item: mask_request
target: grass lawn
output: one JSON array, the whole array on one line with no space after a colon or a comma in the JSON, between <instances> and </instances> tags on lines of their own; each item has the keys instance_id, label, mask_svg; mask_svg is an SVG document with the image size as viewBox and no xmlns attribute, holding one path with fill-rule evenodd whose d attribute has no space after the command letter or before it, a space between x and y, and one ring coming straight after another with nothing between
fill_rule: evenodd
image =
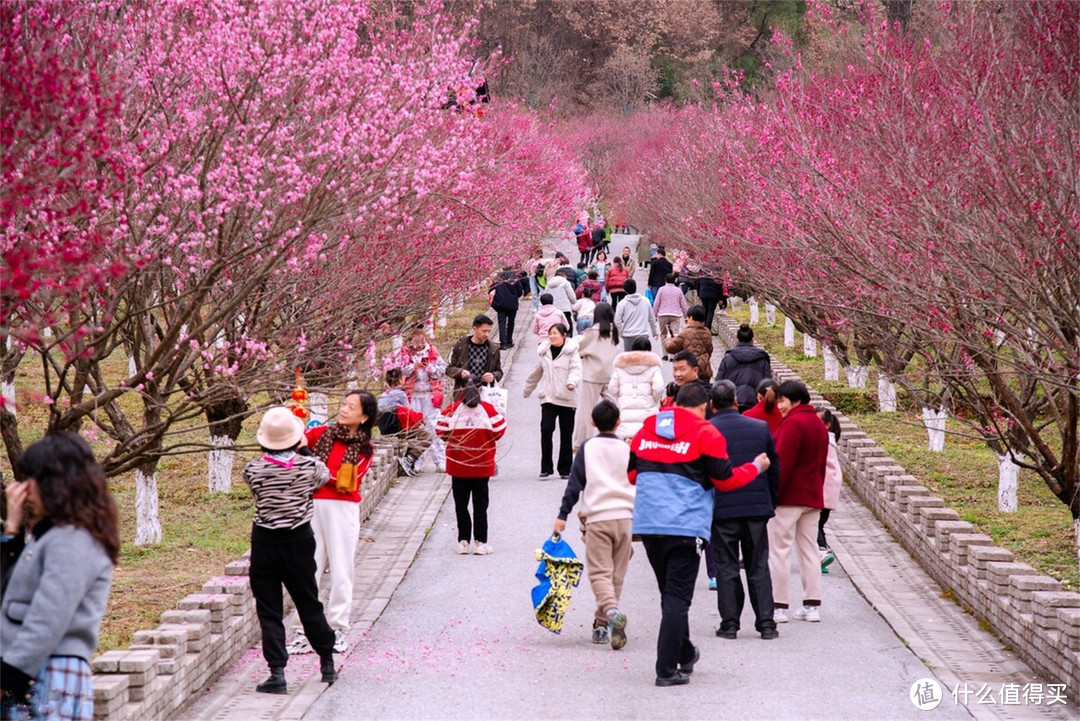
<instances>
[{"instance_id":1,"label":"grass lawn","mask_svg":"<svg viewBox=\"0 0 1080 721\"><path fill-rule=\"evenodd\" d=\"M896 413L876 413L876 376L872 373L865 389L849 389L841 371L841 381L825 381L820 345L817 358L804 357L801 334L796 333L796 347L783 347L783 315L777 312L777 325L771 328L764 324L765 314L762 305L759 324L754 328L756 338L775 359L785 364L838 408L922 483L980 532L991 536L1000 546L1013 552L1017 559L1058 580L1069 590L1080 590L1080 569L1070 513L1035 473L1022 470L1019 477L1018 512L1005 514L997 509L997 456L980 440L973 438L962 422L948 418L946 448L941 454L927 450L927 435L917 410L912 408L898 388L898 402L902 410ZM738 312L728 314L741 323L749 321L749 309L744 303Z\"/></svg>"},{"instance_id":2,"label":"grass lawn","mask_svg":"<svg viewBox=\"0 0 1080 721\"><path fill-rule=\"evenodd\" d=\"M254 502L241 476L242 466L254 455L250 451L237 452L233 469L233 490L229 493L208 493L206 453L163 457L158 468L159 510L163 539L159 545L135 547L135 484L133 472L110 478L110 486L119 507L121 524L121 554L101 631L98 652L127 646L135 631L157 627L162 612L171 609L187 594L198 592L209 577L222 574L225 563L239 558L248 547ZM20 431L25 445L42 436L48 412L40 398L44 390L39 366L28 356L17 371L16 384ZM436 327L436 343L446 360L455 340L470 330L472 318L487 309L486 295L467 302L463 309L450 316L445 327ZM246 419L238 444L253 444L258 416ZM126 357L109 359L118 378L126 369ZM0 454L0 472L5 480L12 477L6 455ZM105 446L87 433L97 454L105 453ZM369 389L378 392L382 386L374 381ZM331 398L329 408L336 408L337 399ZM389 340L382 349L390 349Z\"/></svg>"}]
</instances>

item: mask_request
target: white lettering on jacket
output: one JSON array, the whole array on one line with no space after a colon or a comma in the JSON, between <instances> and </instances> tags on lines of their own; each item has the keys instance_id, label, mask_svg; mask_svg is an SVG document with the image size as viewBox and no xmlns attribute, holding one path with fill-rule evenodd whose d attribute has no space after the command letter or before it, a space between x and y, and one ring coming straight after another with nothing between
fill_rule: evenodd
<instances>
[{"instance_id":1,"label":"white lettering on jacket","mask_svg":"<svg viewBox=\"0 0 1080 721\"><path fill-rule=\"evenodd\" d=\"M686 441L675 443L662 443L650 440L641 440L640 447L641 450L668 450L680 455L686 455L690 449L691 443Z\"/></svg>"}]
</instances>

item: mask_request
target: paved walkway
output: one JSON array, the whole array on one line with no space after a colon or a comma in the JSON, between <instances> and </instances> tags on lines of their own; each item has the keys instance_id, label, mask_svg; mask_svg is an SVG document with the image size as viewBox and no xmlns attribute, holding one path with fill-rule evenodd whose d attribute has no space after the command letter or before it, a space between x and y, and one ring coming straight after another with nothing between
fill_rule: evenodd
<instances>
[{"instance_id":1,"label":"paved walkway","mask_svg":"<svg viewBox=\"0 0 1080 721\"><path fill-rule=\"evenodd\" d=\"M250 653L206 696L178 717L187 719L580 718L671 718L896 719L933 718L1076 719L1075 708L979 703L976 694L986 683L998 701L1002 684L1044 683L951 601L941 599L941 591L846 489L840 509L830 518L830 536L839 559L823 579L823 622L781 624L779 640L767 643L748 631L732 642L713 636L720 617L702 571L691 612L691 633L703 654L690 686L661 690L652 685L660 597L642 548L636 543L624 591L623 608L629 617L629 644L620 653L589 642L593 598L586 579L576 591L562 635L551 634L534 622L529 596L537 563L533 554L549 533L565 484L537 481L539 402L521 397L522 381L533 365L532 346L519 332L518 349L506 382L510 390L509 431L499 447L500 476L492 481L490 514L492 557L457 556L453 501L447 498L449 482L432 474L406 480L393 487L362 530L352 644L339 681L330 689L318 682L314 656L295 657L289 665L290 696L255 695L252 688L266 673L257 649ZM945 690L943 702L933 711L919 711L908 697L914 683L923 678L936 679ZM574 515L565 537L584 555ZM949 694L959 683L971 691L966 708ZM531 321L523 304L519 328ZM748 607L742 628L754 627Z\"/></svg>"}]
</instances>

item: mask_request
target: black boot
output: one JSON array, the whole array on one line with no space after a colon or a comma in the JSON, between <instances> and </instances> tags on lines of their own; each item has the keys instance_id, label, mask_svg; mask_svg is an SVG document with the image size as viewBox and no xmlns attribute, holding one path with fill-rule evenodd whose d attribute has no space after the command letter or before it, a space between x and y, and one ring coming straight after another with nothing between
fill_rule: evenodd
<instances>
[{"instance_id":1,"label":"black boot","mask_svg":"<svg viewBox=\"0 0 1080 721\"><path fill-rule=\"evenodd\" d=\"M320 657L320 670L322 675L321 682L331 685L337 680L338 675L335 669L333 655L328 654Z\"/></svg>"},{"instance_id":2,"label":"black boot","mask_svg":"<svg viewBox=\"0 0 1080 721\"><path fill-rule=\"evenodd\" d=\"M283 667L272 667L270 670L270 677L262 683L256 686L256 691L260 693L283 694L287 694L287 682L285 676Z\"/></svg>"}]
</instances>

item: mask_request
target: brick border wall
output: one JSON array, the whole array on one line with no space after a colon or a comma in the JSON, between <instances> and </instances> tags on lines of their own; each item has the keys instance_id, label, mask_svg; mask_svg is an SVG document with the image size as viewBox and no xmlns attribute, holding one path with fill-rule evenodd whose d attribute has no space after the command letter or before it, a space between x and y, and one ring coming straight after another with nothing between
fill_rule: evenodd
<instances>
[{"instance_id":1,"label":"brick border wall","mask_svg":"<svg viewBox=\"0 0 1080 721\"><path fill-rule=\"evenodd\" d=\"M154 629L135 632L131 647L108 651L92 659L95 719L164 719L196 698L262 637L248 580L248 554L244 558L226 564L224 575L209 579L203 586L202 592L188 595L179 602L176 609L163 612L160 625ZM394 443L376 438L375 458L365 480L360 520L368 518L398 475L398 453Z\"/></svg>"},{"instance_id":2,"label":"brick border wall","mask_svg":"<svg viewBox=\"0 0 1080 721\"><path fill-rule=\"evenodd\" d=\"M837 450L847 484L923 568L938 584L951 591L962 606L983 622L1027 664L1050 683L1065 683L1070 699L1080 703L1080 593L1062 591L1058 581L1014 560L1013 553L996 545L990 536L979 534L940 498L934 495L846 417L811 389L812 402L816 408L830 408L841 422L842 434ZM718 315L717 328L720 338L729 346L734 345L738 324L726 316ZM801 378L789 368L773 360L773 377L779 381Z\"/></svg>"}]
</instances>

